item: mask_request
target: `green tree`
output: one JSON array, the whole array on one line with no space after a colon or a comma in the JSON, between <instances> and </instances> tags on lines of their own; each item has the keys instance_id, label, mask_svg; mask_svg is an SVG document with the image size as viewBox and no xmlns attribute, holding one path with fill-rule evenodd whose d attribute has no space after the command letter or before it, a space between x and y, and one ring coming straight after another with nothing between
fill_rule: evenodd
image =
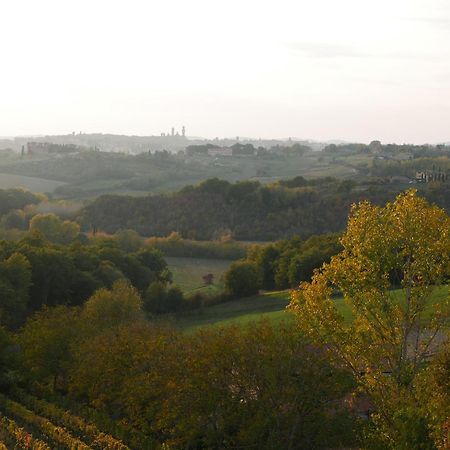
<instances>
[{"instance_id":1,"label":"green tree","mask_svg":"<svg viewBox=\"0 0 450 450\"><path fill-rule=\"evenodd\" d=\"M167 292L165 284L159 281L154 281L156 282L151 283L145 293L144 298L144 309L148 312L152 314L159 314L167 312L167 308L166 304L167 300Z\"/></svg>"},{"instance_id":2,"label":"green tree","mask_svg":"<svg viewBox=\"0 0 450 450\"><path fill-rule=\"evenodd\" d=\"M139 261L152 272L153 281L157 280L163 282L172 282L172 275L169 270L167 263L162 254L159 250L152 248L145 248L140 250L135 254Z\"/></svg>"},{"instance_id":3,"label":"green tree","mask_svg":"<svg viewBox=\"0 0 450 450\"><path fill-rule=\"evenodd\" d=\"M9 229L18 229L22 230L26 229L26 219L25 214L23 210L13 210L2 216L0 223L2 228Z\"/></svg>"},{"instance_id":4,"label":"green tree","mask_svg":"<svg viewBox=\"0 0 450 450\"><path fill-rule=\"evenodd\" d=\"M0 390L5 389L11 385L16 379L16 375L15 371L17 362L17 353L14 349L14 342L11 335L7 331L7 330L0 326Z\"/></svg>"},{"instance_id":5,"label":"green tree","mask_svg":"<svg viewBox=\"0 0 450 450\"><path fill-rule=\"evenodd\" d=\"M71 348L74 342L80 334L79 323L79 313L77 309L64 306L57 306L53 308L44 308L29 318L19 336L19 340L22 350L22 363L29 377L45 382L49 380L54 388L65 387L67 371L72 358Z\"/></svg>"},{"instance_id":6,"label":"green tree","mask_svg":"<svg viewBox=\"0 0 450 450\"><path fill-rule=\"evenodd\" d=\"M429 351L434 348L448 326L450 301L448 295L440 305L432 304L432 294L445 280L449 266L450 244L450 219L444 211L429 204L412 190L396 197L396 201L380 208L365 201L353 207L346 231L341 239L343 250L315 275L311 283L303 283L300 290L293 292L290 307L298 317L298 324L315 342L325 344L335 358L348 365L361 389L374 401L377 411L372 417L379 437L386 448L430 448L430 437L425 433L404 432L411 423L423 423L424 417L419 414L419 402L414 387L414 383L424 366ZM347 324L336 306L331 295L336 292L341 293L355 320ZM400 290L392 291L399 284Z\"/></svg>"},{"instance_id":7,"label":"green tree","mask_svg":"<svg viewBox=\"0 0 450 450\"><path fill-rule=\"evenodd\" d=\"M73 261L69 253L62 248L56 248L48 246L41 242L35 242L36 246L24 245L19 246L20 252L24 254L31 263L32 275L32 285L30 289L30 295L29 310L36 311L43 305L52 306L63 303L70 302L72 294L72 284L73 278L76 272Z\"/></svg>"},{"instance_id":8,"label":"green tree","mask_svg":"<svg viewBox=\"0 0 450 450\"><path fill-rule=\"evenodd\" d=\"M254 248L249 256L249 258L259 267L261 274L261 284L262 288L267 290L274 289L275 285L275 274L277 261L280 255L279 249L274 245L266 245L268 246L258 247Z\"/></svg>"},{"instance_id":9,"label":"green tree","mask_svg":"<svg viewBox=\"0 0 450 450\"><path fill-rule=\"evenodd\" d=\"M184 301L184 296L182 291L179 286L170 286L167 291L166 304L168 305L166 306L167 312L176 312L182 305Z\"/></svg>"},{"instance_id":10,"label":"green tree","mask_svg":"<svg viewBox=\"0 0 450 450\"><path fill-rule=\"evenodd\" d=\"M29 297L29 289L31 285L31 266L27 258L19 253L14 253L7 259L0 262L0 324L14 328L20 325L23 321L28 307Z\"/></svg>"},{"instance_id":11,"label":"green tree","mask_svg":"<svg viewBox=\"0 0 450 450\"><path fill-rule=\"evenodd\" d=\"M250 296L258 293L260 286L260 274L258 268L255 263L244 261L238 261L233 263L232 263L229 269L225 274L225 288L228 293L234 297L241 297Z\"/></svg>"},{"instance_id":12,"label":"green tree","mask_svg":"<svg viewBox=\"0 0 450 450\"><path fill-rule=\"evenodd\" d=\"M100 280L106 288L111 288L114 283L118 280L125 278L124 274L115 266L113 262L106 260L100 262L94 273L96 278Z\"/></svg>"}]
</instances>

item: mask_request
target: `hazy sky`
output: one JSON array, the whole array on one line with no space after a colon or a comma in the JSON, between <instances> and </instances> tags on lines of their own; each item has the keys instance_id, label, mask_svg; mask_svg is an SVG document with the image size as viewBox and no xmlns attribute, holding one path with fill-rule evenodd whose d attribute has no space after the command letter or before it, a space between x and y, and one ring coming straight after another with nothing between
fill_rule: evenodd
<instances>
[{"instance_id":1,"label":"hazy sky","mask_svg":"<svg viewBox=\"0 0 450 450\"><path fill-rule=\"evenodd\" d=\"M215 136L290 137L367 141L380 138L383 142L450 142L450 0L272 0L145 1L127 0L0 0L0 136L68 133L74 131L151 135L186 125L188 135Z\"/></svg>"}]
</instances>

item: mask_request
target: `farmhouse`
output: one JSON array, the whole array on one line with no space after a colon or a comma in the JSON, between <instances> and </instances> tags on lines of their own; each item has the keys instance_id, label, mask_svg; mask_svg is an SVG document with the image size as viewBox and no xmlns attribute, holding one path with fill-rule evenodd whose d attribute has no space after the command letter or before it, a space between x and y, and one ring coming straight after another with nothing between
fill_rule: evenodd
<instances>
[{"instance_id":1,"label":"farmhouse","mask_svg":"<svg viewBox=\"0 0 450 450\"><path fill-rule=\"evenodd\" d=\"M441 171L440 167L438 170L432 169L434 170L428 170L416 171L416 175L415 180L419 183L426 183L434 181L438 181L443 182L450 180L450 173L447 169L447 172Z\"/></svg>"}]
</instances>

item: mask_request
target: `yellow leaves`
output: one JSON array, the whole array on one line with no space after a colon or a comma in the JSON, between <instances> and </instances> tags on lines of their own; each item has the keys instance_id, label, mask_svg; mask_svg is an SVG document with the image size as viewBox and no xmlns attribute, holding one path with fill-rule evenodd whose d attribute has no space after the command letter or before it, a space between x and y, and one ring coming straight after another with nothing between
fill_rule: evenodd
<instances>
[{"instance_id":1,"label":"yellow leaves","mask_svg":"<svg viewBox=\"0 0 450 450\"><path fill-rule=\"evenodd\" d=\"M330 344L349 366L354 368L361 365L382 371L387 368L400 372L410 365L409 358L413 355L413 361L422 361L423 353L420 345L426 308L436 286L448 275L450 260L450 220L445 211L429 204L412 190L398 196L394 202L387 204L384 208L372 205L366 201L352 207L346 231L340 240L345 249L315 274L311 283L304 283L292 295L290 309L297 315L299 327L318 342ZM449 316L449 302L441 302L440 307L430 311L429 334L443 325L443 319ZM351 324L345 325L332 300L333 292L342 295L352 311L355 321ZM383 378L374 378L373 382L383 383Z\"/></svg>"},{"instance_id":2,"label":"yellow leaves","mask_svg":"<svg viewBox=\"0 0 450 450\"><path fill-rule=\"evenodd\" d=\"M47 436L57 447L61 446L68 449L89 450L88 446L78 439L74 437L63 428L56 426L45 418L37 415L23 406L19 403L10 400L3 396L0 396L0 400L2 405L2 409L6 411L6 413L18 418L23 422L38 429L43 434Z\"/></svg>"},{"instance_id":3,"label":"yellow leaves","mask_svg":"<svg viewBox=\"0 0 450 450\"><path fill-rule=\"evenodd\" d=\"M80 435L89 442L91 447L108 450L129 450L128 447L118 440L109 435L102 432L94 425L87 423L80 417L75 416L51 403L36 398L20 390L16 390L14 395L21 403L31 410L68 429L78 435Z\"/></svg>"},{"instance_id":4,"label":"yellow leaves","mask_svg":"<svg viewBox=\"0 0 450 450\"><path fill-rule=\"evenodd\" d=\"M35 438L23 428L19 427L16 422L9 418L0 416L0 431L4 431L10 438L11 440L15 441L16 447L17 448L39 450L50 450L50 447L46 443ZM2 450L1 442L0 444L0 450ZM5 445L3 449L7 449Z\"/></svg>"}]
</instances>

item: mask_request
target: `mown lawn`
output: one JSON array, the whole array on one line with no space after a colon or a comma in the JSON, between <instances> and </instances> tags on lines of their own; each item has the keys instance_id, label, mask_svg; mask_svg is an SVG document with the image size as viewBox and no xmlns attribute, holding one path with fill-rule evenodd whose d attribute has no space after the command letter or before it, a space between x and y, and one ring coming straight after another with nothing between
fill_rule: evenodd
<instances>
[{"instance_id":1,"label":"mown lawn","mask_svg":"<svg viewBox=\"0 0 450 450\"><path fill-rule=\"evenodd\" d=\"M289 302L290 291L280 291L267 293L243 299L236 300L208 307L183 316L179 316L174 319L174 325L186 331L192 331L200 327L208 325L214 325L243 324L256 321L262 318L268 318L275 323L284 320L293 320L293 315L285 309ZM434 291L424 315L425 320L431 315L434 305L442 303L449 294L449 290L448 286L442 286ZM349 307L344 301L342 297L335 297L334 300L337 308L347 322L352 321L352 313ZM391 292L393 296L400 301L402 293L401 290Z\"/></svg>"}]
</instances>

